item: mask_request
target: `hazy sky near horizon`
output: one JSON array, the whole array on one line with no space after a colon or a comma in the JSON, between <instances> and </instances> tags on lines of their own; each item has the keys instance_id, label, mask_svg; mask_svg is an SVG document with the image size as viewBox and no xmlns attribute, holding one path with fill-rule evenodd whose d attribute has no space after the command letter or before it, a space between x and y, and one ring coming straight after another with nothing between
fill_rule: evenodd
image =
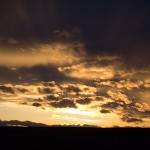
<instances>
[{"instance_id":1,"label":"hazy sky near horizon","mask_svg":"<svg viewBox=\"0 0 150 150\"><path fill-rule=\"evenodd\" d=\"M82 1L74 0L70 1L52 0L38 0L34 1L18 0L10 1L1 0L0 3L0 95L0 120L3 121L17 120L21 122L28 120L32 122L41 123L52 125L58 124L62 125L66 124L71 125L94 125L102 127L124 126L141 127L150 127L150 41L150 19L150 2L145 0L141 1L128 0L124 1L115 0L101 1L97 0L93 1Z\"/></svg>"}]
</instances>

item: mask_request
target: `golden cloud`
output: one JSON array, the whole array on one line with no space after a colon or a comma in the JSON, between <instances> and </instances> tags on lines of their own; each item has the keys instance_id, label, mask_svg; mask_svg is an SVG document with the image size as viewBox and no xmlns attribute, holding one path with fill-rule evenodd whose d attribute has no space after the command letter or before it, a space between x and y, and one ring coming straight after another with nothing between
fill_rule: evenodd
<instances>
[{"instance_id":1,"label":"golden cloud","mask_svg":"<svg viewBox=\"0 0 150 150\"><path fill-rule=\"evenodd\" d=\"M125 104L129 104L132 102L128 99L127 95L123 94L120 92L115 92L109 91L107 92L109 96L113 99L119 101L117 100L122 100Z\"/></svg>"},{"instance_id":2,"label":"golden cloud","mask_svg":"<svg viewBox=\"0 0 150 150\"><path fill-rule=\"evenodd\" d=\"M141 112L150 111L150 105L147 103L135 103L135 106L132 108L135 108L139 111Z\"/></svg>"},{"instance_id":3,"label":"golden cloud","mask_svg":"<svg viewBox=\"0 0 150 150\"><path fill-rule=\"evenodd\" d=\"M121 80L117 82L108 80L106 81L99 81L101 82L96 81L95 84L98 85L102 85L106 86L115 87L119 89L124 88L126 88L128 90L132 90L134 88L138 88L144 84L144 81L140 80L134 81L132 81L129 79L125 80Z\"/></svg>"},{"instance_id":4,"label":"golden cloud","mask_svg":"<svg viewBox=\"0 0 150 150\"><path fill-rule=\"evenodd\" d=\"M30 67L35 65L44 64L42 65L52 64L57 66L67 64L71 64L74 62L78 62L81 58L82 60L82 56L84 53L83 49L83 44L79 43L74 43L76 44L70 43L54 43L50 44L41 44L37 46L34 48L25 49L15 50L14 51L10 50L8 51L10 52L0 51L0 65L6 66L9 67L20 67L25 66ZM74 50L77 49L76 51Z\"/></svg>"},{"instance_id":5,"label":"golden cloud","mask_svg":"<svg viewBox=\"0 0 150 150\"><path fill-rule=\"evenodd\" d=\"M70 67L59 67L58 70L63 73L67 76L74 77L74 78L89 79L96 79L94 78L103 79L108 79L113 78L115 73L114 72L114 67L112 66L104 66L106 67L100 66L89 66L88 68L88 63L79 63L81 64L74 65Z\"/></svg>"}]
</instances>

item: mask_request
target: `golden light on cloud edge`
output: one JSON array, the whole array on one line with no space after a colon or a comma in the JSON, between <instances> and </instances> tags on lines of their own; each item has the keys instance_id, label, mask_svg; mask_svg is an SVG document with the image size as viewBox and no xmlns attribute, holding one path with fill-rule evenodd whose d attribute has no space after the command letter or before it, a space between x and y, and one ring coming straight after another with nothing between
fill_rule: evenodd
<instances>
[{"instance_id":1,"label":"golden light on cloud edge","mask_svg":"<svg viewBox=\"0 0 150 150\"><path fill-rule=\"evenodd\" d=\"M114 88L111 92L108 85L109 90L106 90L105 96L103 92L103 87L105 90L107 85L92 87L94 86L89 86L82 84L73 84L67 83L59 85L55 82L51 82L48 84L40 85L32 85L28 86L18 85L5 84L0 86L1 98L1 106L8 107L7 103L9 102L9 108L14 109L14 111L18 110L23 113L26 111L30 110L30 121L34 121L35 116L33 115L35 110L36 110L43 115L46 113L48 114L52 113L53 114L50 120L54 120L51 123L41 118L37 116L37 119L42 122L50 125L57 124L61 125L66 124L72 124L76 125L78 124L85 125L83 124L96 125L102 127L112 127L117 125L121 127L126 126L130 126L149 127L149 117L150 107L149 103L145 103L142 99L137 101L136 102L134 98L129 100L130 95L124 93L117 89L114 92ZM8 119L17 117L19 120L21 116L17 114L11 114L11 111L5 112L8 109L4 109L1 115L1 119L8 118ZM123 118L124 114L128 114L130 117ZM131 89L126 89L127 93L129 90L131 93ZM117 119L113 120L110 120L112 117ZM15 107L11 108L13 103ZM97 92L102 90L102 93ZM8 116L11 115L8 117L6 117L6 112ZM124 89L123 85L121 89ZM22 108L25 110L22 112ZM58 116L55 119L54 116ZM26 114L26 119L28 117Z\"/></svg>"},{"instance_id":2,"label":"golden light on cloud edge","mask_svg":"<svg viewBox=\"0 0 150 150\"><path fill-rule=\"evenodd\" d=\"M150 72L149 68L142 68L138 69L133 66L133 69L129 69L126 65L122 57L118 55L102 55L98 54L95 56L89 56L82 43L65 43L57 42L59 43L43 44L39 44L34 48L13 52L0 52L0 56L1 60L0 65L7 69L11 73L16 73L19 83L13 83L5 82L0 85L0 91L1 97L0 106L4 105L4 107L12 109L10 110L4 108L1 117L4 120L16 119L20 120L27 119L31 121L41 122L49 125L53 125L57 124L61 125L65 124L72 125L82 125L87 124L102 127L109 127L118 126L122 127L129 126L149 127L150 117L149 89L150 85L149 78L148 76ZM30 110L27 115L21 117L18 113L17 108L23 116L26 111ZM53 75L55 79L54 81L48 76ZM39 116L36 116L34 110L37 110ZM35 82L32 83L28 82L29 78ZM47 81L43 81L45 77L50 79ZM62 78L61 82L58 80ZM51 70L53 66L54 70ZM43 67L45 71L42 71ZM45 119L47 115L48 119ZM16 113L11 113L13 111Z\"/></svg>"}]
</instances>

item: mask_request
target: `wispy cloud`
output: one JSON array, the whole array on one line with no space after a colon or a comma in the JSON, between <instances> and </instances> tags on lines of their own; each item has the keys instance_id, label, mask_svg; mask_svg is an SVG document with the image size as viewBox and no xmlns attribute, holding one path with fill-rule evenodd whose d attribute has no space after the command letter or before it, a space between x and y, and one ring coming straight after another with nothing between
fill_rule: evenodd
<instances>
[{"instance_id":1,"label":"wispy cloud","mask_svg":"<svg viewBox=\"0 0 150 150\"><path fill-rule=\"evenodd\" d=\"M58 65L71 64L80 60L81 59L84 52L83 51L83 47L84 47L82 43L62 43L56 42L58 43L42 44L38 44L35 46L27 48L16 48L12 53L11 49L8 48L7 52L3 51L5 50L1 48L0 51L0 56L1 62L0 60L0 65L10 67L26 67L24 66L30 67L35 65L39 65L43 64L45 65L52 64L58 66Z\"/></svg>"}]
</instances>

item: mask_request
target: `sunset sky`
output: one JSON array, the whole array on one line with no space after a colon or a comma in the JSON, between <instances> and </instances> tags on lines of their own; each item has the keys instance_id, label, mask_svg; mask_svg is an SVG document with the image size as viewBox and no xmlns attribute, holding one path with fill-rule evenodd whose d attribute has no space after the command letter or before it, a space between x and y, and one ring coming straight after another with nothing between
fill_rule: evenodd
<instances>
[{"instance_id":1,"label":"sunset sky","mask_svg":"<svg viewBox=\"0 0 150 150\"><path fill-rule=\"evenodd\" d=\"M143 0L106 0L88 0L84 1L72 0L12 0L1 0L0 3L0 125L17 125L24 126L24 122L28 121L36 126L40 124L53 125L88 125L102 127L150 127L150 2Z\"/></svg>"}]
</instances>

